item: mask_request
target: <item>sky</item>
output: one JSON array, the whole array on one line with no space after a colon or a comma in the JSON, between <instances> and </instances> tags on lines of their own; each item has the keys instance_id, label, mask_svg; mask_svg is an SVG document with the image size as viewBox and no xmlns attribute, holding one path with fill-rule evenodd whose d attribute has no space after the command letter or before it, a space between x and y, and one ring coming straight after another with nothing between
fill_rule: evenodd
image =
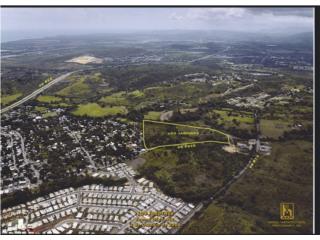
<instances>
[{"instance_id":1,"label":"sky","mask_svg":"<svg viewBox=\"0 0 320 240\"><path fill-rule=\"evenodd\" d=\"M2 41L12 40L60 35L118 32L149 30L155 31L160 30L216 30L248 32L293 33L312 31L313 27L313 12L312 8L171 8L146 8L136 7L134 8L1 8L1 37Z\"/></svg>"}]
</instances>

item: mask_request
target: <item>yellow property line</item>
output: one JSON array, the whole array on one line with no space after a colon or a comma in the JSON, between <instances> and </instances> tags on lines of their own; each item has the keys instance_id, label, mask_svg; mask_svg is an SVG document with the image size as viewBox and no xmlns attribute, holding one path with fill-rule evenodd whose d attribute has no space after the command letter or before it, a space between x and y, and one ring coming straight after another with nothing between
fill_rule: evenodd
<instances>
[{"instance_id":1,"label":"yellow property line","mask_svg":"<svg viewBox=\"0 0 320 240\"><path fill-rule=\"evenodd\" d=\"M148 150L153 150L158 148L171 147L180 146L192 144L197 144L212 143L224 144L228 144L228 142L214 141L200 141L198 142L187 142L183 143L175 144L162 145L150 148L145 148Z\"/></svg>"},{"instance_id":2,"label":"yellow property line","mask_svg":"<svg viewBox=\"0 0 320 240\"><path fill-rule=\"evenodd\" d=\"M144 119L143 122L143 142L145 149L149 149L146 147L145 141L145 137L144 132L145 132L144 129Z\"/></svg>"},{"instance_id":3,"label":"yellow property line","mask_svg":"<svg viewBox=\"0 0 320 240\"><path fill-rule=\"evenodd\" d=\"M143 143L146 150L153 150L158 148L169 147L179 146L184 145L193 144L212 143L227 144L231 145L230 139L230 135L227 134L215 129L203 127L199 127L190 125L180 124L163 122L159 121L149 120L143 120L143 124L142 128L143 132ZM145 132L144 130L145 122L149 122L162 124L169 125L187 127L199 129L208 130L219 133L226 136L228 140L227 142L219 141L206 141L192 142L188 142L176 144L172 144L162 145L150 148L147 147L145 141Z\"/></svg>"}]
</instances>

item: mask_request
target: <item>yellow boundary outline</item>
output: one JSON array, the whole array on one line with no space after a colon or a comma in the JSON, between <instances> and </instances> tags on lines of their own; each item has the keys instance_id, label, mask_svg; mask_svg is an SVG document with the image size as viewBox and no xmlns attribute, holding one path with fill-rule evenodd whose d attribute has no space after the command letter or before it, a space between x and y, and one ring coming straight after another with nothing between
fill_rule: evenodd
<instances>
[{"instance_id":1,"label":"yellow boundary outline","mask_svg":"<svg viewBox=\"0 0 320 240\"><path fill-rule=\"evenodd\" d=\"M212 143L225 144L232 145L230 141L230 135L227 134L215 129L205 127L201 127L189 125L173 123L164 122L160 121L148 120L143 120L142 122L143 144L145 149L148 150L152 150L160 148L169 147L173 147L191 144L195 144ZM227 142L219 141L205 141L193 142L189 142L174 144L160 145L155 147L149 148L146 146L145 139L145 132L144 128L145 126L145 122L157 123L162 124L176 126L188 127L198 129L207 130L219 133L226 136L228 140Z\"/></svg>"}]
</instances>

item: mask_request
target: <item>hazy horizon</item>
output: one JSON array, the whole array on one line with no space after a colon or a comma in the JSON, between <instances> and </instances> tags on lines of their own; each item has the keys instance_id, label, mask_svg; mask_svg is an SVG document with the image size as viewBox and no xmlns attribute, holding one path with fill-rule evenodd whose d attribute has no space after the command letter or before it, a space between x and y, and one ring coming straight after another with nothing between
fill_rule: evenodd
<instances>
[{"instance_id":1,"label":"hazy horizon","mask_svg":"<svg viewBox=\"0 0 320 240\"><path fill-rule=\"evenodd\" d=\"M36 38L51 37L61 35L79 35L153 31L174 30L178 31L183 30L220 31L249 33L278 34L286 35L305 32L309 32L313 30L313 8L176 8L172 7L164 8L145 8L141 7L129 8L64 8L60 8L1 8L1 42Z\"/></svg>"}]
</instances>

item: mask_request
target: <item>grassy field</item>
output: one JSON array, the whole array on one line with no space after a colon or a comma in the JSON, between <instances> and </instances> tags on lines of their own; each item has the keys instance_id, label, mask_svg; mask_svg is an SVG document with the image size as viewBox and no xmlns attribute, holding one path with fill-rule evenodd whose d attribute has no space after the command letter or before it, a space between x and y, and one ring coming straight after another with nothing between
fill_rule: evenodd
<instances>
[{"instance_id":1,"label":"grassy field","mask_svg":"<svg viewBox=\"0 0 320 240\"><path fill-rule=\"evenodd\" d=\"M292 128L288 126L292 124L292 121L281 120L277 120L261 119L260 124L261 131L262 135L268 137L272 138L277 139L283 135L284 131L288 131Z\"/></svg>"},{"instance_id":2,"label":"grassy field","mask_svg":"<svg viewBox=\"0 0 320 240\"><path fill-rule=\"evenodd\" d=\"M208 93L209 93L211 86L204 83L182 83L177 85L169 86L165 86L149 88L145 89L144 93L147 99L151 99L156 100L163 101L167 99L177 100L180 99L190 103L198 103L199 101L198 97L202 96Z\"/></svg>"},{"instance_id":3,"label":"grassy field","mask_svg":"<svg viewBox=\"0 0 320 240\"><path fill-rule=\"evenodd\" d=\"M224 196L214 203L215 207L211 205L206 209L204 209L201 215L193 219L185 228L183 233L199 233L207 230L214 234L235 233L295 233L311 233L312 227L312 142L297 140L285 142L272 142L272 154L269 156L261 156L257 161L254 167L246 172L240 179L231 186ZM299 227L294 227L284 228L272 227L268 221L275 221L279 220L279 205L283 202L291 202L295 204L295 221L306 221ZM235 224L225 225L225 228L214 228L221 221L229 222L229 216L235 216L236 219L249 220L248 224L243 224L240 220L239 225ZM217 217L210 215L214 212L217 212ZM219 217L219 212L223 212L223 218Z\"/></svg>"},{"instance_id":4,"label":"grassy field","mask_svg":"<svg viewBox=\"0 0 320 240\"><path fill-rule=\"evenodd\" d=\"M85 83L85 78L83 77L78 78L80 79L73 80L72 84L64 88L57 92L57 95L64 96L69 96L78 97L83 96L89 93L91 89L87 83Z\"/></svg>"},{"instance_id":5,"label":"grassy field","mask_svg":"<svg viewBox=\"0 0 320 240\"><path fill-rule=\"evenodd\" d=\"M57 113L55 112L48 112L44 114L41 116L44 118L54 117L57 116Z\"/></svg>"},{"instance_id":6,"label":"grassy field","mask_svg":"<svg viewBox=\"0 0 320 240\"><path fill-rule=\"evenodd\" d=\"M149 111L145 116L144 114L144 119L153 120L160 120L160 117L162 112L153 111Z\"/></svg>"},{"instance_id":7,"label":"grassy field","mask_svg":"<svg viewBox=\"0 0 320 240\"><path fill-rule=\"evenodd\" d=\"M94 81L96 83L101 83L102 81L102 74L99 72L95 73L94 74L90 76L90 80Z\"/></svg>"},{"instance_id":8,"label":"grassy field","mask_svg":"<svg viewBox=\"0 0 320 240\"><path fill-rule=\"evenodd\" d=\"M220 124L228 128L235 127L233 128L244 130L253 130L254 128L254 119L251 112L236 111L231 109L220 109L218 110L213 110L208 113L207 112L207 116L211 118L218 114L219 115L218 120L218 124Z\"/></svg>"},{"instance_id":9,"label":"grassy field","mask_svg":"<svg viewBox=\"0 0 320 240\"><path fill-rule=\"evenodd\" d=\"M15 93L17 94L7 95L1 95L1 105L7 105L13 102L19 98L21 95L22 97L22 93Z\"/></svg>"},{"instance_id":10,"label":"grassy field","mask_svg":"<svg viewBox=\"0 0 320 240\"><path fill-rule=\"evenodd\" d=\"M107 105L125 106L136 105L136 103L138 104L143 98L145 96L143 92L139 90L134 90L136 91L129 92L127 93L123 91L117 92L112 94L108 96L102 97L99 101L102 103L109 104Z\"/></svg>"},{"instance_id":11,"label":"grassy field","mask_svg":"<svg viewBox=\"0 0 320 240\"><path fill-rule=\"evenodd\" d=\"M113 95L107 96L106 96L100 99L100 102L111 105L117 105L115 106L122 105L128 105L128 101L125 95L125 92L123 91L112 94Z\"/></svg>"},{"instance_id":12,"label":"grassy field","mask_svg":"<svg viewBox=\"0 0 320 240\"><path fill-rule=\"evenodd\" d=\"M46 107L40 106L35 106L34 110L40 113L45 113L48 109Z\"/></svg>"},{"instance_id":13,"label":"grassy field","mask_svg":"<svg viewBox=\"0 0 320 240\"><path fill-rule=\"evenodd\" d=\"M133 97L139 98L144 96L144 93L143 92L139 90L136 90L129 93L129 95Z\"/></svg>"},{"instance_id":14,"label":"grassy field","mask_svg":"<svg viewBox=\"0 0 320 240\"><path fill-rule=\"evenodd\" d=\"M84 104L78 105L78 108L74 111L71 113L77 116L81 116L98 117L110 116L117 115L125 115L127 112L126 108L122 106L112 107L102 107L96 103L87 103L89 104Z\"/></svg>"},{"instance_id":15,"label":"grassy field","mask_svg":"<svg viewBox=\"0 0 320 240\"><path fill-rule=\"evenodd\" d=\"M212 110L216 113L220 115L220 117L221 121L226 122L232 122L230 121L236 120L240 122L241 123L253 124L254 122L254 120L251 113L246 113L234 112L236 111L229 109L231 110Z\"/></svg>"},{"instance_id":16,"label":"grassy field","mask_svg":"<svg viewBox=\"0 0 320 240\"><path fill-rule=\"evenodd\" d=\"M37 99L37 101L47 103L53 103L62 101L62 98L48 95L41 95L43 96L39 96Z\"/></svg>"},{"instance_id":17,"label":"grassy field","mask_svg":"<svg viewBox=\"0 0 320 240\"><path fill-rule=\"evenodd\" d=\"M64 102L60 102L58 103L51 103L50 106L53 107L62 107L63 108L72 106L73 105Z\"/></svg>"}]
</instances>

